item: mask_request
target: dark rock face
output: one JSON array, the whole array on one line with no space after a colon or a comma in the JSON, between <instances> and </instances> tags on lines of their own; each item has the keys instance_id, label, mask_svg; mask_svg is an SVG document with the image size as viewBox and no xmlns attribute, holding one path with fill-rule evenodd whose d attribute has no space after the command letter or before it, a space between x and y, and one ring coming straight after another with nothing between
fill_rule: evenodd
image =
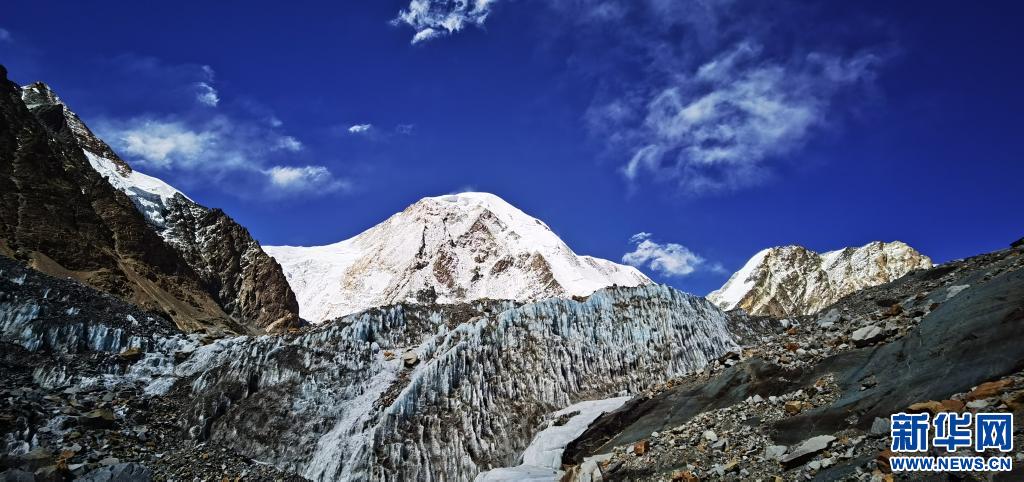
<instances>
[{"instance_id":1,"label":"dark rock face","mask_svg":"<svg viewBox=\"0 0 1024 482\"><path fill-rule=\"evenodd\" d=\"M267 330L278 330L300 325L297 302L277 262L266 254L248 232L220 210L210 210L178 194L162 207L160 226L143 214L135 198L115 188L93 169L83 150L113 162L117 174L127 176L133 170L87 128L45 84L37 83L22 89L10 82L4 82L0 105L4 119L0 131L0 253L29 260L36 269L58 276L69 276L173 319L182 329L252 333Z\"/></svg>"},{"instance_id":2,"label":"dark rock face","mask_svg":"<svg viewBox=\"0 0 1024 482\"><path fill-rule=\"evenodd\" d=\"M227 313L237 320L250 320L256 327L268 331L276 331L302 325L298 315L298 304L278 262L265 253L249 232L219 209L208 209L178 195L167 205L166 221L169 240L191 240L195 242L169 242L196 271L205 286Z\"/></svg>"},{"instance_id":3,"label":"dark rock face","mask_svg":"<svg viewBox=\"0 0 1024 482\"><path fill-rule=\"evenodd\" d=\"M34 116L22 101L20 89L13 82L5 82L0 89L0 252L31 261L32 267L57 276L70 276L150 310L161 311L184 328L225 327L233 323L202 288L192 269L150 228L125 195L117 191L93 170L78 145L60 141L69 135L60 107L43 107Z\"/></svg>"}]
</instances>

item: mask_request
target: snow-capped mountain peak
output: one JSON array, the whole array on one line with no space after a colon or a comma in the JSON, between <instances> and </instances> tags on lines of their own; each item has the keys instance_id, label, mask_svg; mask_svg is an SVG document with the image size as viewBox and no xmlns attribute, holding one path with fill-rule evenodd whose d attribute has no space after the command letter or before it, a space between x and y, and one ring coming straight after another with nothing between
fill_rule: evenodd
<instances>
[{"instance_id":1,"label":"snow-capped mountain peak","mask_svg":"<svg viewBox=\"0 0 1024 482\"><path fill-rule=\"evenodd\" d=\"M864 288L890 282L914 270L932 267L931 260L903 242L875 242L857 248L845 248L819 254L801 246L785 246L766 249L756 254L720 288L709 294L707 298L724 310L741 308L753 315L788 316L812 314L830 305L845 296Z\"/></svg>"},{"instance_id":2,"label":"snow-capped mountain peak","mask_svg":"<svg viewBox=\"0 0 1024 482\"><path fill-rule=\"evenodd\" d=\"M319 322L372 307L406 300L425 290L433 290L440 302L456 302L483 298L529 300L560 296L585 296L600 288L613 285L632 286L650 283L649 279L636 269L593 257L576 255L544 222L530 216L497 196L489 193L470 192L424 198L379 224L350 239L320 247L269 246L264 249L280 262L299 300L301 316Z\"/></svg>"}]
</instances>

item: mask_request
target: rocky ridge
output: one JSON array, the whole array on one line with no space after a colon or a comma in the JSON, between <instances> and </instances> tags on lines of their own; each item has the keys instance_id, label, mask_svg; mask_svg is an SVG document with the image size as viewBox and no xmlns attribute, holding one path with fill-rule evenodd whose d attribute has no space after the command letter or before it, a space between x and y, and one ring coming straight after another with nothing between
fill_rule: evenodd
<instances>
[{"instance_id":1,"label":"rocky ridge","mask_svg":"<svg viewBox=\"0 0 1024 482\"><path fill-rule=\"evenodd\" d=\"M800 246L789 246L769 248L756 254L719 289L709 294L707 298L725 310L741 309L750 315L782 317L813 314L850 294L871 286L887 283L915 270L931 268L931 260L904 243L895 241L890 243L873 242L859 248L846 248L819 254Z\"/></svg>"},{"instance_id":2,"label":"rocky ridge","mask_svg":"<svg viewBox=\"0 0 1024 482\"><path fill-rule=\"evenodd\" d=\"M278 264L264 252L248 232L220 210L204 208L161 180L136 172L104 143L45 84L37 83L20 88L4 79L6 124L19 129L8 131L3 158L7 166L4 227L0 234L0 252L32 261L34 267L57 276L71 276L147 308L159 310L187 330L212 329L243 333L299 326L298 305ZM46 222L33 218L37 212Z\"/></svg>"},{"instance_id":3,"label":"rocky ridge","mask_svg":"<svg viewBox=\"0 0 1024 482\"><path fill-rule=\"evenodd\" d=\"M1024 330L1024 245L915 272L896 281L857 292L816 315L782 319L758 318L734 312L733 325L752 324L743 336L741 349L717 360L700 373L674 379L625 404L620 410L603 416L567 448L563 461L573 467L575 480L592 480L596 474L604 480L874 480L913 479L903 474L891 474L888 465L888 415L901 411L1011 411L1020 415L1024 409L1024 352L1019 342ZM1015 473L996 475L995 480L1015 480L1023 469L1018 452ZM1015 448L1024 441L1024 427L1018 423L1014 433ZM989 480L992 474L960 474L968 480Z\"/></svg>"}]
</instances>

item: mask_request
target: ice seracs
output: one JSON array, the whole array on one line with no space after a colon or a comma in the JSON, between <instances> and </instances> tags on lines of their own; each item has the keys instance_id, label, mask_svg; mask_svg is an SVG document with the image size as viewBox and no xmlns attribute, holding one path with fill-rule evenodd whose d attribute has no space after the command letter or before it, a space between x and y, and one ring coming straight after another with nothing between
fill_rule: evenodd
<instances>
[{"instance_id":1,"label":"ice seracs","mask_svg":"<svg viewBox=\"0 0 1024 482\"><path fill-rule=\"evenodd\" d=\"M740 308L753 315L788 316L812 314L830 305L845 296L864 288L890 282L914 270L932 267L931 260L901 241L875 242L857 248L845 248L820 254L799 246L787 246L765 249L756 254L719 289L710 293L707 298L724 310Z\"/></svg>"},{"instance_id":2,"label":"ice seracs","mask_svg":"<svg viewBox=\"0 0 1024 482\"><path fill-rule=\"evenodd\" d=\"M555 297L584 296L606 286L635 286L652 282L635 268L588 256L577 255L543 222L530 216L493 194L470 192L422 199L378 225L352 238L331 245L311 247L269 246L263 248L280 263L299 301L301 316L316 323L373 307L407 300L426 291L439 302L446 303L485 298L527 301Z\"/></svg>"}]
</instances>

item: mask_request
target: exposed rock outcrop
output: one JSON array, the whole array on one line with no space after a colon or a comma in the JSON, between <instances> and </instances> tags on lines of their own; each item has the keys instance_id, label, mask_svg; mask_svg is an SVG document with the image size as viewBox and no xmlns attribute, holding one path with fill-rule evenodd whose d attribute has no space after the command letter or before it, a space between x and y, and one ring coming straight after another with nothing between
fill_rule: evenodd
<instances>
[{"instance_id":1,"label":"exposed rock outcrop","mask_svg":"<svg viewBox=\"0 0 1024 482\"><path fill-rule=\"evenodd\" d=\"M707 298L726 311L741 308L750 315L785 317L813 314L852 293L864 288L890 282L912 271L932 267L931 260L902 242L896 241L890 243L874 242L858 248L846 248L819 254L800 246L771 247L756 254L719 289L709 294Z\"/></svg>"}]
</instances>

